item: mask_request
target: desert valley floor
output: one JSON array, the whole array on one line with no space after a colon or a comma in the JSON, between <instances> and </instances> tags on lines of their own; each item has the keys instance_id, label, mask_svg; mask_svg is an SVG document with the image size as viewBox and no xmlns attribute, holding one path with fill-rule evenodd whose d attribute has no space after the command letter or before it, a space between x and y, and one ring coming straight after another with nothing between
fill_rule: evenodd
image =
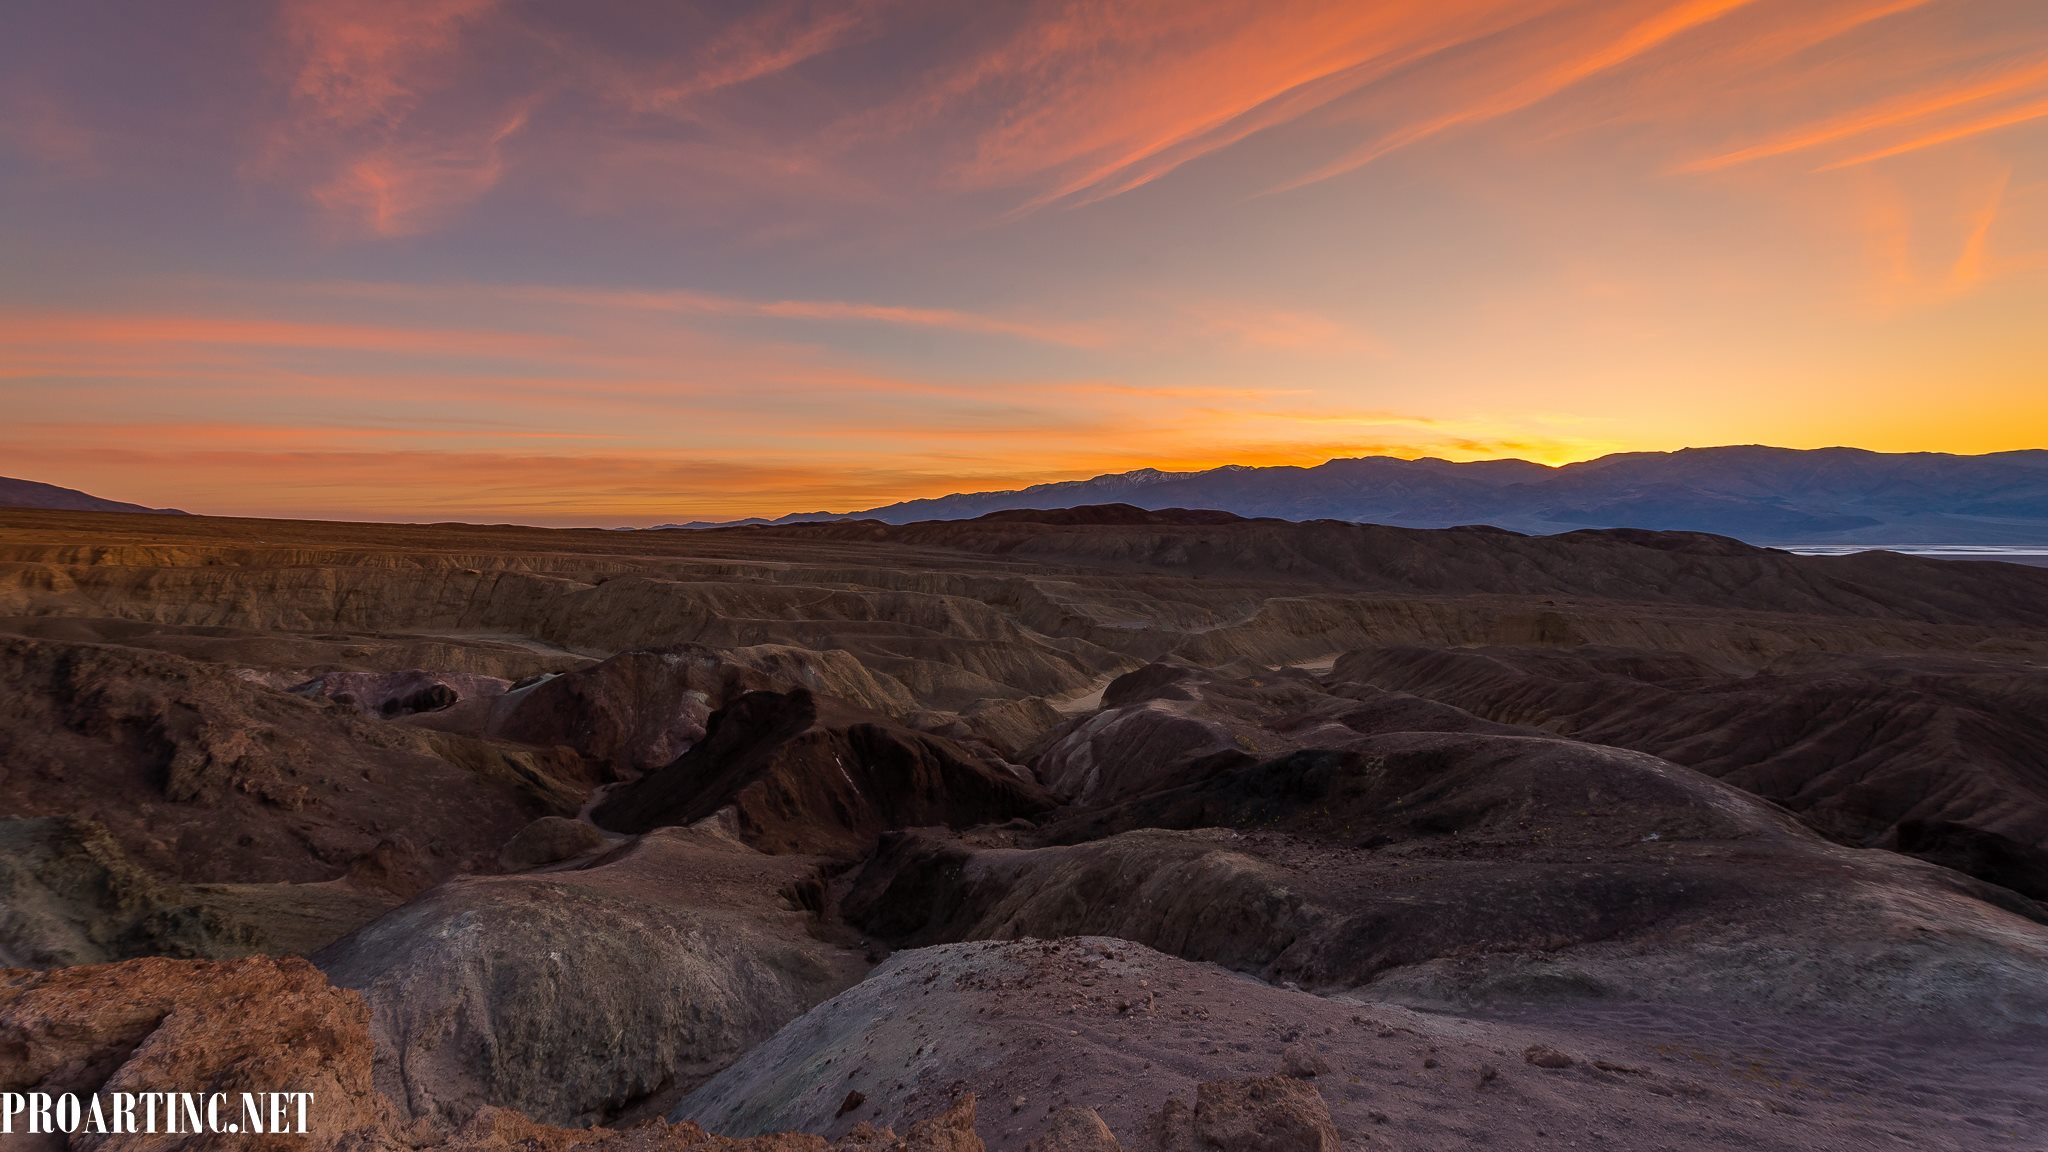
<instances>
[{"instance_id":1,"label":"desert valley floor","mask_svg":"<svg viewBox=\"0 0 2048 1152\"><path fill-rule=\"evenodd\" d=\"M0 510L0 1088L77 1092L181 1088L315 1091L315 1140L21 1137L5 1147L163 1152L172 1148L810 1150L1291 1152L1295 1149L2034 1149L2048 1146L2048 569L1888 555L1796 556L1707 536L1607 530L1535 538L1481 528L1425 531L1104 507L943 522L619 533Z\"/></svg>"}]
</instances>

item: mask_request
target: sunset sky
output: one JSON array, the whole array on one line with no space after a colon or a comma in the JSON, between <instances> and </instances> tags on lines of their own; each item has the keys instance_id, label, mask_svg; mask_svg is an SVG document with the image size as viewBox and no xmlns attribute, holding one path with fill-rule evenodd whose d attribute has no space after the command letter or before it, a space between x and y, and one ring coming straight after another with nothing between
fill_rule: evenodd
<instances>
[{"instance_id":1,"label":"sunset sky","mask_svg":"<svg viewBox=\"0 0 2048 1152\"><path fill-rule=\"evenodd\" d=\"M2033 0L1164 0L1154 3L727 3L362 0L208 4L11 0L0 42L0 473L220 514L617 525L828 509L1151 467L1297 463L1376 453L1569 461L1621 450L1741 443L1973 452L2048 446L2048 2Z\"/></svg>"}]
</instances>

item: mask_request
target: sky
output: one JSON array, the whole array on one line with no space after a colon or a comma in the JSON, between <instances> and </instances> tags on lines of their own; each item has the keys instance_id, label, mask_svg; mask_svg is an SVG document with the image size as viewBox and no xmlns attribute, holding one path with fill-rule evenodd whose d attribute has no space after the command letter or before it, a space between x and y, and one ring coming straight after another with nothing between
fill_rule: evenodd
<instances>
[{"instance_id":1,"label":"sky","mask_svg":"<svg viewBox=\"0 0 2048 1152\"><path fill-rule=\"evenodd\" d=\"M620 525L858 507L1141 468L1294 463L1373 454L1570 461L1615 452L1738 443L1976 452L2048 446L2048 4L2038 0L1175 0L1129 3L901 0L733 3L296 0L197 5L7 0L0 44L0 472L123 499L228 515Z\"/></svg>"}]
</instances>

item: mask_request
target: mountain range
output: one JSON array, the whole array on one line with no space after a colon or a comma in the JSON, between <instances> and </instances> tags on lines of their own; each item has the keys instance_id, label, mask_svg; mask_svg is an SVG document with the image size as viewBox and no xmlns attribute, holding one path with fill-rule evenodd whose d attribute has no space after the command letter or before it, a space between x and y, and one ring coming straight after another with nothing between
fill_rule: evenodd
<instances>
[{"instance_id":1,"label":"mountain range","mask_svg":"<svg viewBox=\"0 0 2048 1152\"><path fill-rule=\"evenodd\" d=\"M776 519L660 525L672 529L868 518L894 524L971 518L1006 510L1122 503L1148 509L1199 508L1291 520L1331 519L1423 528L1486 524L1535 535L1589 528L1630 528L1708 532L1765 544L1949 544L1995 546L2048 546L2048 449L1983 454L1883 453L1851 448L1794 450L1759 445L1615 454L1556 467L1515 459L1463 462L1378 456L1332 460L1319 466L1223 467L1189 473L1147 469L1014 490L959 494L907 501L850 513L798 513Z\"/></svg>"},{"instance_id":2,"label":"mountain range","mask_svg":"<svg viewBox=\"0 0 2048 1152\"><path fill-rule=\"evenodd\" d=\"M132 503L105 499L74 489L23 479L0 477L0 507L32 508L65 511L148 513L156 514L186 515L178 509L154 508Z\"/></svg>"}]
</instances>

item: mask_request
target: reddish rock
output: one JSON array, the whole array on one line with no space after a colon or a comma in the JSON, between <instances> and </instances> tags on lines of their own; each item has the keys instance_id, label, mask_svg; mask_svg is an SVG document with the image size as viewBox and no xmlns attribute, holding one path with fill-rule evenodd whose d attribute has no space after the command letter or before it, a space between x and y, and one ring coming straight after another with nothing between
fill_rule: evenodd
<instances>
[{"instance_id":1,"label":"reddish rock","mask_svg":"<svg viewBox=\"0 0 2048 1152\"><path fill-rule=\"evenodd\" d=\"M1294 1077L1273 1076L1248 1080L1212 1082L1198 1085L1195 1106L1190 1110L1176 1098L1170 1100L1156 1121L1157 1137L1168 1152L1341 1152L1341 1141L1325 1101L1314 1086Z\"/></svg>"},{"instance_id":2,"label":"reddish rock","mask_svg":"<svg viewBox=\"0 0 2048 1152\"><path fill-rule=\"evenodd\" d=\"M1295 1043L1284 1047L1282 1054L1282 1069L1285 1075L1299 1079L1311 1079L1330 1072L1329 1063L1315 1049L1304 1043Z\"/></svg>"},{"instance_id":3,"label":"reddish rock","mask_svg":"<svg viewBox=\"0 0 2048 1152\"><path fill-rule=\"evenodd\" d=\"M1122 1152L1119 1143L1100 1115L1092 1108L1066 1106L1053 1113L1045 1130L1026 1146L1026 1152Z\"/></svg>"},{"instance_id":4,"label":"reddish rock","mask_svg":"<svg viewBox=\"0 0 2048 1152\"><path fill-rule=\"evenodd\" d=\"M0 1090L79 1093L161 1091L175 1085L224 1092L313 1092L313 1141L293 1136L215 1136L202 1143L167 1144L161 1136L109 1136L96 1145L96 1152L139 1152L157 1148L379 1150L395 1147L390 1106L372 1087L372 1054L367 1011L359 995L332 986L304 959L258 957L229 962L147 959L42 972L0 971Z\"/></svg>"}]
</instances>

